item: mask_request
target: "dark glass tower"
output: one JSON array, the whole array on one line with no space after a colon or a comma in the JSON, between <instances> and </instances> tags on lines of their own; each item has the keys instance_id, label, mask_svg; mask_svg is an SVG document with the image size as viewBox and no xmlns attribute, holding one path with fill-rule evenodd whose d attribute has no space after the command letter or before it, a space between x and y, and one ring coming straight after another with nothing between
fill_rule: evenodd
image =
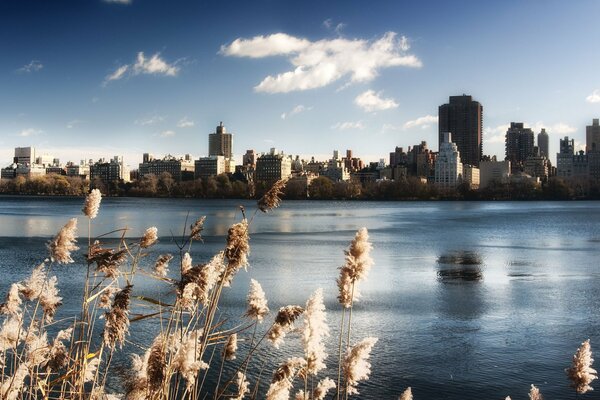
<instances>
[{"instance_id":1,"label":"dark glass tower","mask_svg":"<svg viewBox=\"0 0 600 400\"><path fill-rule=\"evenodd\" d=\"M439 130L439 144L443 143L443 134L447 132L451 132L453 142L457 145L462 162L474 166L479 166L482 154L483 106L478 102L473 100L471 96L464 95L460 96L450 96L449 103L439 106L439 120L438 124Z\"/></svg>"}]
</instances>

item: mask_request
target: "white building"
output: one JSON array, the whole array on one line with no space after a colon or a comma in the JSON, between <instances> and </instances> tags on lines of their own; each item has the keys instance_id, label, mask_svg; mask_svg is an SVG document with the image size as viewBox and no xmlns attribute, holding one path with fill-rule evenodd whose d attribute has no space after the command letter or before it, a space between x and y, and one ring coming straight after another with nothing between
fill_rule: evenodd
<instances>
[{"instance_id":1,"label":"white building","mask_svg":"<svg viewBox=\"0 0 600 400\"><path fill-rule=\"evenodd\" d=\"M502 161L498 161L494 158L490 161L481 161L479 166L480 170L480 188L484 188L488 186L490 182L494 181L506 183L509 179L511 174L511 164L509 160Z\"/></svg>"},{"instance_id":2,"label":"white building","mask_svg":"<svg viewBox=\"0 0 600 400\"><path fill-rule=\"evenodd\" d=\"M226 167L226 157L219 155L215 156L201 157L194 162L195 175L195 179L202 178L207 178L213 176L219 175L223 173L227 172Z\"/></svg>"},{"instance_id":3,"label":"white building","mask_svg":"<svg viewBox=\"0 0 600 400\"><path fill-rule=\"evenodd\" d=\"M448 132L443 133L443 138L435 164L435 184L444 188L455 188L462 180L463 167L457 145L451 141L451 133Z\"/></svg>"}]
</instances>

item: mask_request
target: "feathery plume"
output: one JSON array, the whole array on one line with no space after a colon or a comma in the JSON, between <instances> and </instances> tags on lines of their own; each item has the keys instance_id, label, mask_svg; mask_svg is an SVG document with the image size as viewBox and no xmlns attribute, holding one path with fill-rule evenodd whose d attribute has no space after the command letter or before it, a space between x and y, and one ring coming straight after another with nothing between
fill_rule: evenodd
<instances>
[{"instance_id":1,"label":"feathery plume","mask_svg":"<svg viewBox=\"0 0 600 400\"><path fill-rule=\"evenodd\" d=\"M5 319L0 330L0 352L6 351L8 349L16 349L20 342L24 339L25 335L22 326L23 321L22 318L22 314L17 314L19 315L11 316L7 319Z\"/></svg>"},{"instance_id":2,"label":"feathery plume","mask_svg":"<svg viewBox=\"0 0 600 400\"><path fill-rule=\"evenodd\" d=\"M368 360L372 349L378 340L377 338L369 337L364 339L349 350L348 351L343 362L343 368L347 386L347 393L350 395L359 393L356 386L360 380L368 380L371 370L371 365Z\"/></svg>"},{"instance_id":3,"label":"feathery plume","mask_svg":"<svg viewBox=\"0 0 600 400\"><path fill-rule=\"evenodd\" d=\"M297 357L293 357L281 364L274 373L272 381L266 395L266 400L288 400L295 376L298 370L306 367L306 360Z\"/></svg>"},{"instance_id":4,"label":"feathery plume","mask_svg":"<svg viewBox=\"0 0 600 400\"><path fill-rule=\"evenodd\" d=\"M121 395L109 394L105 393L105 390L104 386L97 386L92 389L92 391L90 395L90 400L121 400L122 396Z\"/></svg>"},{"instance_id":5,"label":"feathery plume","mask_svg":"<svg viewBox=\"0 0 600 400\"><path fill-rule=\"evenodd\" d=\"M102 196L100 190L94 188L85 198L84 206L82 210L85 216L91 219L96 218L100 205Z\"/></svg>"},{"instance_id":6,"label":"feathery plume","mask_svg":"<svg viewBox=\"0 0 600 400\"><path fill-rule=\"evenodd\" d=\"M157 227L151 227L146 229L140 241L140 247L143 248L147 248L155 244L158 239L157 231Z\"/></svg>"},{"instance_id":7,"label":"feathery plume","mask_svg":"<svg viewBox=\"0 0 600 400\"><path fill-rule=\"evenodd\" d=\"M49 323L53 320L56 310L62 303L62 297L58 297L59 290L56 286L57 280L57 276L51 276L47 281L39 297L40 303L44 312L45 321Z\"/></svg>"},{"instance_id":8,"label":"feathery plume","mask_svg":"<svg viewBox=\"0 0 600 400\"><path fill-rule=\"evenodd\" d=\"M251 318L257 320L259 323L263 321L264 316L268 314L269 310L266 297L264 292L259 282L254 279L250 279L250 289L247 298L247 303L248 307L245 315Z\"/></svg>"},{"instance_id":9,"label":"feathery plume","mask_svg":"<svg viewBox=\"0 0 600 400\"><path fill-rule=\"evenodd\" d=\"M107 286L99 297L98 304L98 308L105 309L110 309L111 307L112 299L115 293L117 293L120 289L117 287L110 285Z\"/></svg>"},{"instance_id":10,"label":"feathery plume","mask_svg":"<svg viewBox=\"0 0 600 400\"><path fill-rule=\"evenodd\" d=\"M334 389L336 386L335 382L331 379L329 378L325 378L320 381L319 382L316 388L314 389L313 394L313 400L324 400L329 390Z\"/></svg>"},{"instance_id":11,"label":"feathery plume","mask_svg":"<svg viewBox=\"0 0 600 400\"><path fill-rule=\"evenodd\" d=\"M345 264L340 269L340 276L337 281L339 290L338 301L346 308L350 308L353 301L359 298L359 293L356 287L354 287L356 282L366 278L373 264L373 261L370 256L370 251L372 248L369 238L367 229L363 227L359 229L351 243L348 250L344 251L345 255Z\"/></svg>"},{"instance_id":12,"label":"feathery plume","mask_svg":"<svg viewBox=\"0 0 600 400\"><path fill-rule=\"evenodd\" d=\"M538 388L532 384L531 387L529 394L529 396L530 400L543 400L543 397Z\"/></svg>"},{"instance_id":13,"label":"feathery plume","mask_svg":"<svg viewBox=\"0 0 600 400\"><path fill-rule=\"evenodd\" d=\"M128 372L124 383L125 391L125 400L146 400L148 397L148 378L147 374L148 360L150 353L150 348L145 353L143 358L136 354L132 354L132 363L131 368Z\"/></svg>"},{"instance_id":14,"label":"feathery plume","mask_svg":"<svg viewBox=\"0 0 600 400\"><path fill-rule=\"evenodd\" d=\"M401 395L399 398L399 400L413 400L413 397L411 387L408 387ZM510 400L509 396L507 399Z\"/></svg>"},{"instance_id":15,"label":"feathery plume","mask_svg":"<svg viewBox=\"0 0 600 400\"><path fill-rule=\"evenodd\" d=\"M94 381L97 370L100 363L100 359L99 357L95 357L86 362L84 367L85 369L83 379L85 383Z\"/></svg>"},{"instance_id":16,"label":"feathery plume","mask_svg":"<svg viewBox=\"0 0 600 400\"><path fill-rule=\"evenodd\" d=\"M56 372L61 368L67 365L68 359L68 352L66 347L63 342L70 339L72 334L73 329L72 327L67 329L59 331L57 335L49 349L49 355L48 360L43 366L48 368L52 371Z\"/></svg>"},{"instance_id":17,"label":"feathery plume","mask_svg":"<svg viewBox=\"0 0 600 400\"><path fill-rule=\"evenodd\" d=\"M40 263L32 272L29 278L25 280L22 284L21 288L21 294L28 300L34 300L38 298L42 292L47 276L45 268L45 263Z\"/></svg>"},{"instance_id":18,"label":"feathery plume","mask_svg":"<svg viewBox=\"0 0 600 400\"><path fill-rule=\"evenodd\" d=\"M0 313L7 315L16 315L21 314L21 307L22 301L19 293L22 288L20 284L16 283L13 283L10 288L4 303L0 305Z\"/></svg>"},{"instance_id":19,"label":"feathery plume","mask_svg":"<svg viewBox=\"0 0 600 400\"><path fill-rule=\"evenodd\" d=\"M268 338L277 349L282 342L283 344L283 339L292 328L294 321L305 311L301 306L289 305L288 306L280 308L276 317L274 323L268 333Z\"/></svg>"},{"instance_id":20,"label":"feathery plume","mask_svg":"<svg viewBox=\"0 0 600 400\"><path fill-rule=\"evenodd\" d=\"M80 249L76 246L77 218L72 218L47 245L47 247L50 252L51 260L55 261L62 264L72 263L74 262L71 256L71 252Z\"/></svg>"},{"instance_id":21,"label":"feathery plume","mask_svg":"<svg viewBox=\"0 0 600 400\"><path fill-rule=\"evenodd\" d=\"M119 274L119 268L127 259L127 249L118 250L102 248L99 241L95 241L90 248L87 258L89 264L96 262L96 271L104 273L107 278L116 278Z\"/></svg>"},{"instance_id":22,"label":"feathery plume","mask_svg":"<svg viewBox=\"0 0 600 400\"><path fill-rule=\"evenodd\" d=\"M325 350L324 338L329 336L329 328L326 322L326 317L325 306L323 302L323 291L319 287L307 302L304 317L303 342L305 353L305 359L307 362L307 374L317 375L318 372L326 367L324 362L328 355Z\"/></svg>"},{"instance_id":23,"label":"feathery plume","mask_svg":"<svg viewBox=\"0 0 600 400\"><path fill-rule=\"evenodd\" d=\"M48 360L49 351L49 347L47 339L47 333L45 332L39 336L37 333L30 330L26 340L26 355L27 363L32 367L39 365Z\"/></svg>"},{"instance_id":24,"label":"feathery plume","mask_svg":"<svg viewBox=\"0 0 600 400\"><path fill-rule=\"evenodd\" d=\"M165 255L160 255L156 262L154 266L154 272L158 275L164 277L166 277L169 271L168 266L169 262L174 258L171 254L163 254Z\"/></svg>"},{"instance_id":25,"label":"feathery plume","mask_svg":"<svg viewBox=\"0 0 600 400\"><path fill-rule=\"evenodd\" d=\"M181 281L179 282L178 289L182 306L187 309L191 308L196 300L207 306L209 303L209 292L213 289L224 270L224 253L219 251L207 264L203 264L188 268L182 275Z\"/></svg>"},{"instance_id":26,"label":"feathery plume","mask_svg":"<svg viewBox=\"0 0 600 400\"><path fill-rule=\"evenodd\" d=\"M247 258L250 250L249 243L248 223L246 219L243 219L242 221L231 226L228 231L227 243L225 251L225 256L228 261L226 270L224 274L224 281L226 284L230 284L234 276L242 267L246 267L248 263Z\"/></svg>"},{"instance_id":27,"label":"feathery plume","mask_svg":"<svg viewBox=\"0 0 600 400\"><path fill-rule=\"evenodd\" d=\"M236 385L238 389L237 394L231 399L235 400L242 400L246 394L250 392L249 385L249 383L245 374L241 372L237 372L236 377Z\"/></svg>"},{"instance_id":28,"label":"feathery plume","mask_svg":"<svg viewBox=\"0 0 600 400\"><path fill-rule=\"evenodd\" d=\"M183 275L189 271L192 267L192 259L189 253L187 252L186 252L183 257L181 263L181 274Z\"/></svg>"},{"instance_id":29,"label":"feathery plume","mask_svg":"<svg viewBox=\"0 0 600 400\"><path fill-rule=\"evenodd\" d=\"M571 382L571 386L576 389L577 394L583 394L594 389L589 385L597 378L597 371L592 368L593 359L589 338L580 347L573 356L571 368L565 370Z\"/></svg>"},{"instance_id":30,"label":"feathery plume","mask_svg":"<svg viewBox=\"0 0 600 400\"><path fill-rule=\"evenodd\" d=\"M199 370L209 368L209 365L200 359L200 354L201 346L200 341L203 334L203 330L195 330L184 335L181 342L177 343L175 354L173 361L173 366L174 370L182 375L186 381L188 389L193 386Z\"/></svg>"},{"instance_id":31,"label":"feathery plume","mask_svg":"<svg viewBox=\"0 0 600 400\"><path fill-rule=\"evenodd\" d=\"M128 285L116 294L110 311L105 313L106 320L103 335L103 340L105 345L112 349L114 349L117 342L122 346L129 327L129 307L132 285Z\"/></svg>"},{"instance_id":32,"label":"feathery plume","mask_svg":"<svg viewBox=\"0 0 600 400\"><path fill-rule=\"evenodd\" d=\"M258 207L262 212L266 213L271 210L278 207L281 202L280 196L284 194L283 191L287 183L288 179L281 179L276 182L258 201Z\"/></svg>"},{"instance_id":33,"label":"feathery plume","mask_svg":"<svg viewBox=\"0 0 600 400\"><path fill-rule=\"evenodd\" d=\"M0 398L7 400L15 400L19 398L19 395L23 387L24 382L26 378L29 374L29 366L25 361L19 364L13 376L6 378L0 387Z\"/></svg>"},{"instance_id":34,"label":"feathery plume","mask_svg":"<svg viewBox=\"0 0 600 400\"><path fill-rule=\"evenodd\" d=\"M206 219L206 216L203 216L199 218L190 226L191 233L190 231L190 239L199 241L202 240L201 233L203 231L204 227L204 223Z\"/></svg>"},{"instance_id":35,"label":"feathery plume","mask_svg":"<svg viewBox=\"0 0 600 400\"><path fill-rule=\"evenodd\" d=\"M504 399L507 400L511 400L511 398L512 397L508 396Z\"/></svg>"},{"instance_id":36,"label":"feathery plume","mask_svg":"<svg viewBox=\"0 0 600 400\"><path fill-rule=\"evenodd\" d=\"M234 333L229 336L226 344L223 350L223 358L228 361L231 361L236 359L237 344L237 333Z\"/></svg>"},{"instance_id":37,"label":"feathery plume","mask_svg":"<svg viewBox=\"0 0 600 400\"><path fill-rule=\"evenodd\" d=\"M150 392L153 393L159 392L163 384L166 368L166 344L164 334L158 334L149 350L148 363L147 367L148 387Z\"/></svg>"}]
</instances>

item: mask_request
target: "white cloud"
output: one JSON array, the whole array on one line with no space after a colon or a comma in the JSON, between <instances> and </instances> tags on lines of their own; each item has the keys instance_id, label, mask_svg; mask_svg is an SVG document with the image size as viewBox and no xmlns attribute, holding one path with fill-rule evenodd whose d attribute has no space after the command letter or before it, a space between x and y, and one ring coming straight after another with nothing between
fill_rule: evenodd
<instances>
[{"instance_id":1,"label":"white cloud","mask_svg":"<svg viewBox=\"0 0 600 400\"><path fill-rule=\"evenodd\" d=\"M340 23L334 24L333 20L330 18L322 22L322 24L326 29L331 30L338 34L341 34L341 30L347 26L345 23Z\"/></svg>"},{"instance_id":2,"label":"white cloud","mask_svg":"<svg viewBox=\"0 0 600 400\"><path fill-rule=\"evenodd\" d=\"M297 105L290 111L286 113L282 113L281 115L281 119L285 119L295 115L303 112L312 110L314 108L312 107L307 107L303 105Z\"/></svg>"},{"instance_id":3,"label":"white cloud","mask_svg":"<svg viewBox=\"0 0 600 400\"><path fill-rule=\"evenodd\" d=\"M177 75L180 69L176 62L170 63L161 58L160 53L156 53L149 58L146 57L143 52L138 52L136 62L130 65L126 64L119 67L112 73L105 77L104 85L112 81L119 80L127 76L135 76L143 74L150 75L156 75L169 76L173 77Z\"/></svg>"},{"instance_id":4,"label":"white cloud","mask_svg":"<svg viewBox=\"0 0 600 400\"><path fill-rule=\"evenodd\" d=\"M314 42L282 33L273 34L268 36L259 36L249 39L239 38L228 45L223 45L219 53L226 56L261 58L271 56L290 56L289 61L294 68L286 72L265 77L254 89L258 92L275 93L283 93L324 87L348 75L351 83L372 81L377 75L380 69L398 66L421 68L422 62L415 56L407 53L409 47L407 38L403 36L398 39L396 33L388 32L379 39L372 41L361 39L352 40L343 38L325 39Z\"/></svg>"},{"instance_id":5,"label":"white cloud","mask_svg":"<svg viewBox=\"0 0 600 400\"><path fill-rule=\"evenodd\" d=\"M568 123L560 122L549 125L545 124L541 121L539 121L531 125L525 124L526 128L528 126L536 133L540 132L543 127L550 134L565 135L574 133L578 130L576 128L567 124Z\"/></svg>"},{"instance_id":6,"label":"white cloud","mask_svg":"<svg viewBox=\"0 0 600 400\"><path fill-rule=\"evenodd\" d=\"M27 128L29 129L24 129L19 132L18 135L18 136L25 137L35 136L42 133L44 131L31 128Z\"/></svg>"},{"instance_id":7,"label":"white cloud","mask_svg":"<svg viewBox=\"0 0 600 400\"><path fill-rule=\"evenodd\" d=\"M364 129L364 125L362 121L356 121L354 122L348 121L346 122L339 122L331 126L331 129L343 130L358 129Z\"/></svg>"},{"instance_id":8,"label":"white cloud","mask_svg":"<svg viewBox=\"0 0 600 400\"><path fill-rule=\"evenodd\" d=\"M149 117L135 120L134 123L137 125L146 126L151 125L155 125L161 123L165 121L165 117L158 115L154 115Z\"/></svg>"},{"instance_id":9,"label":"white cloud","mask_svg":"<svg viewBox=\"0 0 600 400\"><path fill-rule=\"evenodd\" d=\"M191 120L186 117L188 116L184 117L177 123L177 127L180 128L185 128L194 127L195 125L194 121Z\"/></svg>"},{"instance_id":10,"label":"white cloud","mask_svg":"<svg viewBox=\"0 0 600 400\"><path fill-rule=\"evenodd\" d=\"M565 135L574 133L578 130L564 122L560 122L548 125L543 123L541 120L533 124L524 122L524 127L529 128L536 134L540 132L543 127L548 134ZM483 138L486 143L505 143L505 139L506 131L510 128L510 124L504 124L494 127L484 127Z\"/></svg>"},{"instance_id":11,"label":"white cloud","mask_svg":"<svg viewBox=\"0 0 600 400\"><path fill-rule=\"evenodd\" d=\"M487 143L505 143L505 135L507 130L510 126L510 124L503 124L495 127L485 127L483 131L483 141Z\"/></svg>"},{"instance_id":12,"label":"white cloud","mask_svg":"<svg viewBox=\"0 0 600 400\"><path fill-rule=\"evenodd\" d=\"M40 61L36 60L32 60L31 62L23 66L17 70L17 72L26 73L36 72L42 69L43 65Z\"/></svg>"},{"instance_id":13,"label":"white cloud","mask_svg":"<svg viewBox=\"0 0 600 400\"><path fill-rule=\"evenodd\" d=\"M166 131L162 131L160 134L161 137L170 137L175 136L176 133L172 130L164 130Z\"/></svg>"},{"instance_id":14,"label":"white cloud","mask_svg":"<svg viewBox=\"0 0 600 400\"><path fill-rule=\"evenodd\" d=\"M354 103L365 111L370 112L382 110L392 109L398 107L398 103L392 98L381 98L381 92L376 93L375 91L371 90L367 90L359 95L355 98Z\"/></svg>"},{"instance_id":15,"label":"white cloud","mask_svg":"<svg viewBox=\"0 0 600 400\"><path fill-rule=\"evenodd\" d=\"M439 122L438 121L438 116L426 115L427 116L420 117L414 120L410 120L406 122L403 126L403 129L408 130L416 127L420 127L424 129L428 128L431 124Z\"/></svg>"},{"instance_id":16,"label":"white cloud","mask_svg":"<svg viewBox=\"0 0 600 400\"><path fill-rule=\"evenodd\" d=\"M600 90L596 89L590 95L585 98L586 102L591 103L596 103L600 102Z\"/></svg>"}]
</instances>

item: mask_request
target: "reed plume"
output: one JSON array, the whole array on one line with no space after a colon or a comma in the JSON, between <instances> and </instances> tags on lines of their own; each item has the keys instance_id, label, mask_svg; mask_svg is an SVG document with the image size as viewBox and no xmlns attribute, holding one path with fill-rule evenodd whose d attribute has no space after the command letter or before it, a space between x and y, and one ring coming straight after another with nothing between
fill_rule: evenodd
<instances>
[{"instance_id":1,"label":"reed plume","mask_svg":"<svg viewBox=\"0 0 600 400\"><path fill-rule=\"evenodd\" d=\"M44 262L43 262L35 268L34 268L30 276L24 281L20 287L20 291L23 296L28 300L35 300L41 295L47 276Z\"/></svg>"},{"instance_id":2,"label":"reed plume","mask_svg":"<svg viewBox=\"0 0 600 400\"><path fill-rule=\"evenodd\" d=\"M265 213L279 206L281 202L280 196L284 194L283 191L287 183L288 179L281 179L274 183L272 187L259 199L257 203L260 210Z\"/></svg>"},{"instance_id":3,"label":"reed plume","mask_svg":"<svg viewBox=\"0 0 600 400\"><path fill-rule=\"evenodd\" d=\"M192 267L187 267L182 274L181 280L178 285L178 290L180 297L181 305L187 309L191 309L195 301L199 301L207 307L210 299L209 296L210 291L214 288L225 269L223 252L218 252L207 264L203 264Z\"/></svg>"},{"instance_id":4,"label":"reed plume","mask_svg":"<svg viewBox=\"0 0 600 400\"><path fill-rule=\"evenodd\" d=\"M157 228L155 227L151 227L146 229L140 241L140 247L143 248L148 248L156 243L157 239L158 241Z\"/></svg>"},{"instance_id":5,"label":"reed plume","mask_svg":"<svg viewBox=\"0 0 600 400\"><path fill-rule=\"evenodd\" d=\"M302 358L295 357L290 358L280 365L274 373L272 380L266 395L266 400L288 400L290 395L290 391L293 385L293 381L299 369L302 370L306 365L306 361Z\"/></svg>"},{"instance_id":6,"label":"reed plume","mask_svg":"<svg viewBox=\"0 0 600 400\"><path fill-rule=\"evenodd\" d=\"M102 309L110 309L111 307L112 299L115 293L117 293L120 289L116 287L111 284L104 288L99 298L97 306Z\"/></svg>"},{"instance_id":7,"label":"reed plume","mask_svg":"<svg viewBox=\"0 0 600 400\"><path fill-rule=\"evenodd\" d=\"M328 392L336 387L336 382L329 378L325 378L321 380L320 380L316 387L313 391L313 400L324 400Z\"/></svg>"},{"instance_id":8,"label":"reed plume","mask_svg":"<svg viewBox=\"0 0 600 400\"><path fill-rule=\"evenodd\" d=\"M371 370L371 365L368 360L372 349L378 340L377 338L369 337L364 339L353 347L349 349L343 362L343 369L347 387L347 395L358 394L359 393L356 387L361 380L368 380Z\"/></svg>"},{"instance_id":9,"label":"reed plume","mask_svg":"<svg viewBox=\"0 0 600 400\"><path fill-rule=\"evenodd\" d=\"M589 338L580 347L573 356L571 368L565 370L571 382L571 387L575 388L576 392L579 394L583 394L594 389L589 385L597 378L597 371L592 368L593 359Z\"/></svg>"},{"instance_id":10,"label":"reed plume","mask_svg":"<svg viewBox=\"0 0 600 400\"><path fill-rule=\"evenodd\" d=\"M49 347L47 337L47 333L37 334L34 329L30 329L26 341L26 360L28 364L32 367L37 366L48 360L49 352Z\"/></svg>"},{"instance_id":11,"label":"reed plume","mask_svg":"<svg viewBox=\"0 0 600 400\"><path fill-rule=\"evenodd\" d=\"M200 359L200 355L201 347L200 343L203 334L202 330L194 330L184 335L180 342L176 342L175 354L173 361L174 370L180 373L186 381L188 389L192 387L200 370L208 369L209 365Z\"/></svg>"},{"instance_id":12,"label":"reed plume","mask_svg":"<svg viewBox=\"0 0 600 400\"><path fill-rule=\"evenodd\" d=\"M203 216L199 218L190 226L190 239L193 240L200 241L202 240L201 233L203 231L204 227L204 223L206 219L206 216Z\"/></svg>"},{"instance_id":13,"label":"reed plume","mask_svg":"<svg viewBox=\"0 0 600 400\"><path fill-rule=\"evenodd\" d=\"M23 320L23 316L20 314L14 316L10 316L3 321L2 327L0 330L0 351L3 352L9 349L16 349L17 347L25 337L25 333L22 328Z\"/></svg>"},{"instance_id":14,"label":"reed plume","mask_svg":"<svg viewBox=\"0 0 600 400\"><path fill-rule=\"evenodd\" d=\"M245 374L241 372L237 372L236 376L236 380L235 380L237 388L237 392L235 396L231 398L234 400L242 400L246 394L250 392L249 385L249 383Z\"/></svg>"},{"instance_id":15,"label":"reed plume","mask_svg":"<svg viewBox=\"0 0 600 400\"><path fill-rule=\"evenodd\" d=\"M39 298L40 304L44 312L45 320L48 323L52 321L56 312L57 308L62 304L62 297L58 297L59 289L56 287L57 279L54 275L47 280L47 281L40 294Z\"/></svg>"},{"instance_id":16,"label":"reed plume","mask_svg":"<svg viewBox=\"0 0 600 400\"><path fill-rule=\"evenodd\" d=\"M413 397L411 387L408 387L401 395L399 398L399 400L413 400ZM506 398L509 400L510 400L510 398Z\"/></svg>"},{"instance_id":17,"label":"reed plume","mask_svg":"<svg viewBox=\"0 0 600 400\"><path fill-rule=\"evenodd\" d=\"M119 274L119 267L127 261L127 249L120 250L108 249L102 248L99 241L95 241L90 247L87 258L89 264L96 263L96 271L104 274L108 278L116 278Z\"/></svg>"},{"instance_id":18,"label":"reed plume","mask_svg":"<svg viewBox=\"0 0 600 400\"><path fill-rule=\"evenodd\" d=\"M268 338L277 349L282 342L283 344L283 339L292 328L295 321L304 311L302 307L294 305L288 305L280 308L273 324L267 334Z\"/></svg>"},{"instance_id":19,"label":"reed plume","mask_svg":"<svg viewBox=\"0 0 600 400\"><path fill-rule=\"evenodd\" d=\"M84 362L84 369L85 367L83 379L85 383L94 381L96 377L96 373L99 365L100 363L100 358L98 357L94 357Z\"/></svg>"},{"instance_id":20,"label":"reed plume","mask_svg":"<svg viewBox=\"0 0 600 400\"><path fill-rule=\"evenodd\" d=\"M309 299L306 304L306 308L304 314L304 324L302 337L307 365L306 369L308 374L317 375L318 372L326 367L324 362L328 355L325 346L324 339L329 336L329 328L326 321L326 317L325 306L323 302L323 290L319 288L315 292Z\"/></svg>"},{"instance_id":21,"label":"reed plume","mask_svg":"<svg viewBox=\"0 0 600 400\"><path fill-rule=\"evenodd\" d=\"M129 326L129 307L132 285L127 285L115 295L110 311L105 313L106 320L103 335L103 341L106 346L113 350L118 342L122 348Z\"/></svg>"},{"instance_id":22,"label":"reed plume","mask_svg":"<svg viewBox=\"0 0 600 400\"><path fill-rule=\"evenodd\" d=\"M20 296L20 292L22 289L21 285L17 283L13 283L10 288L5 300L5 302L0 305L0 313L7 315L16 315L21 314L22 310L21 309L22 300Z\"/></svg>"},{"instance_id":23,"label":"reed plume","mask_svg":"<svg viewBox=\"0 0 600 400\"><path fill-rule=\"evenodd\" d=\"M6 378L0 387L0 397L4 400L17 400L22 389L26 378L29 376L30 366L25 362L21 362L18 366L13 376Z\"/></svg>"},{"instance_id":24,"label":"reed plume","mask_svg":"<svg viewBox=\"0 0 600 400\"><path fill-rule=\"evenodd\" d=\"M95 219L98 213L101 201L102 196L100 190L94 188L86 197L82 211L83 211L84 215L91 219Z\"/></svg>"},{"instance_id":25,"label":"reed plume","mask_svg":"<svg viewBox=\"0 0 600 400\"><path fill-rule=\"evenodd\" d=\"M228 339L225 346L224 345L223 354L223 358L228 361L231 361L236 359L237 343L238 340L237 333L232 333L234 334L229 335Z\"/></svg>"},{"instance_id":26,"label":"reed plume","mask_svg":"<svg viewBox=\"0 0 600 400\"><path fill-rule=\"evenodd\" d=\"M143 358L136 354L132 354L131 368L128 372L124 383L125 391L125 400L148 400L148 375L147 377L148 360L150 353L150 348L145 353Z\"/></svg>"},{"instance_id":27,"label":"reed plume","mask_svg":"<svg viewBox=\"0 0 600 400\"><path fill-rule=\"evenodd\" d=\"M531 387L529 394L529 399L532 400L543 400L543 397L541 393L537 387L532 384Z\"/></svg>"},{"instance_id":28,"label":"reed plume","mask_svg":"<svg viewBox=\"0 0 600 400\"><path fill-rule=\"evenodd\" d=\"M71 252L80 249L76 246L77 218L72 218L47 245L47 247L50 252L51 260L55 261L61 264L73 263L74 262L71 256Z\"/></svg>"},{"instance_id":29,"label":"reed plume","mask_svg":"<svg viewBox=\"0 0 600 400\"><path fill-rule=\"evenodd\" d=\"M174 258L171 254L162 254L164 255L160 255L156 262L154 266L154 273L160 276L165 277L167 276L169 271L168 267L169 262Z\"/></svg>"},{"instance_id":30,"label":"reed plume","mask_svg":"<svg viewBox=\"0 0 600 400\"><path fill-rule=\"evenodd\" d=\"M48 360L43 366L51 370L56 372L61 368L66 366L68 362L68 351L63 341L69 340L72 334L73 328L68 328L68 329L59 331L57 335L49 349Z\"/></svg>"},{"instance_id":31,"label":"reed plume","mask_svg":"<svg viewBox=\"0 0 600 400\"><path fill-rule=\"evenodd\" d=\"M183 256L181 262L181 274L183 275L189 271L192 267L192 263L193 263L192 259L189 253L187 251Z\"/></svg>"},{"instance_id":32,"label":"reed plume","mask_svg":"<svg viewBox=\"0 0 600 400\"><path fill-rule=\"evenodd\" d=\"M250 289L247 298L247 310L245 315L252 319L256 319L259 323L263 321L264 316L269 313L268 303L264 292L259 282L254 279L250 279Z\"/></svg>"},{"instance_id":33,"label":"reed plume","mask_svg":"<svg viewBox=\"0 0 600 400\"><path fill-rule=\"evenodd\" d=\"M225 286L229 286L234 276L242 267L246 267L248 263L247 259L250 248L249 243L248 222L244 218L241 222L234 224L229 228L228 233L226 249L224 254L228 261L226 270L224 274L223 279Z\"/></svg>"},{"instance_id":34,"label":"reed plume","mask_svg":"<svg viewBox=\"0 0 600 400\"><path fill-rule=\"evenodd\" d=\"M373 261L370 256L370 252L372 248L369 238L367 229L363 227L356 234L349 247L345 252L345 263L340 269L340 275L337 281L339 290L338 301L346 308L350 308L353 301L357 300L359 296L355 283L366 278L373 264Z\"/></svg>"},{"instance_id":35,"label":"reed plume","mask_svg":"<svg viewBox=\"0 0 600 400\"><path fill-rule=\"evenodd\" d=\"M164 335L161 332L154 340L149 350L149 354L147 364L147 370L148 388L151 393L159 392L164 382L167 365L166 358L166 343Z\"/></svg>"}]
</instances>

